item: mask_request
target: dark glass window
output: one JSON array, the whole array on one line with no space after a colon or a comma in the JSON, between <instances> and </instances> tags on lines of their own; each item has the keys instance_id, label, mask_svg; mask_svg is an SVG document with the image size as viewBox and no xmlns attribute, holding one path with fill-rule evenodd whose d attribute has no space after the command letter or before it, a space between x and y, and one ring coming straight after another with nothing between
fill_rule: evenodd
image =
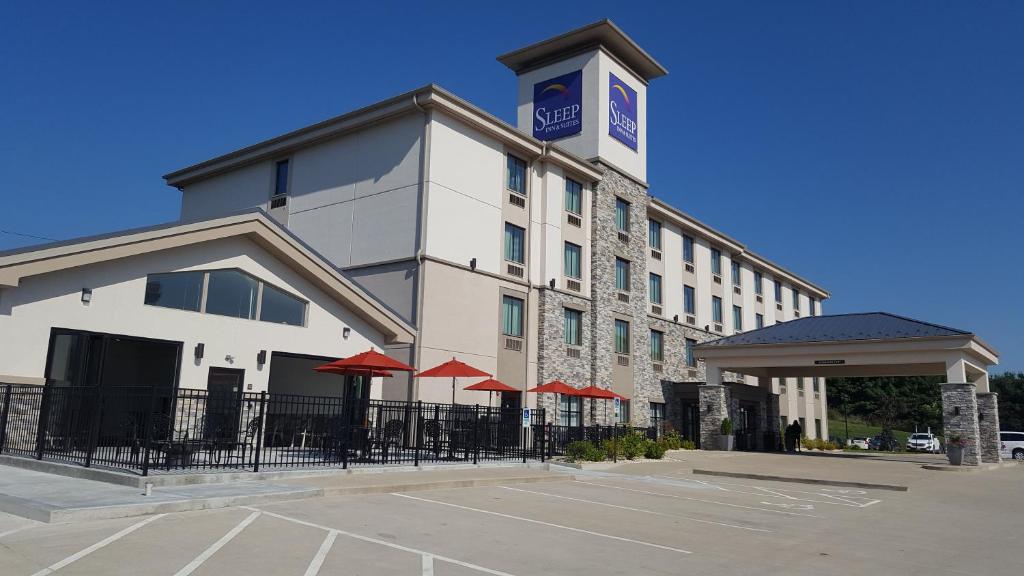
<instances>
[{"instance_id":1,"label":"dark glass window","mask_svg":"<svg viewBox=\"0 0 1024 576\"><path fill-rule=\"evenodd\" d=\"M216 270L210 272L207 292L206 313L242 318L255 319L257 299L259 281L252 277L237 270Z\"/></svg>"},{"instance_id":2,"label":"dark glass window","mask_svg":"<svg viewBox=\"0 0 1024 576\"><path fill-rule=\"evenodd\" d=\"M694 240L692 237L683 235L683 258L685 262L693 264L694 260Z\"/></svg>"},{"instance_id":3,"label":"dark glass window","mask_svg":"<svg viewBox=\"0 0 1024 576\"><path fill-rule=\"evenodd\" d=\"M144 304L197 312L200 308L204 274L201 270L193 272L183 272L152 274L148 275L145 296Z\"/></svg>"},{"instance_id":4,"label":"dark glass window","mask_svg":"<svg viewBox=\"0 0 1024 576\"><path fill-rule=\"evenodd\" d=\"M289 294L264 283L260 311L260 320L269 322L299 326L304 325L306 304L305 302Z\"/></svg>"},{"instance_id":5,"label":"dark glass window","mask_svg":"<svg viewBox=\"0 0 1024 576\"><path fill-rule=\"evenodd\" d=\"M655 220L649 220L649 243L652 248L657 250L661 250L662 230L661 223Z\"/></svg>"},{"instance_id":6,"label":"dark glass window","mask_svg":"<svg viewBox=\"0 0 1024 576\"><path fill-rule=\"evenodd\" d=\"M721 275L721 251L715 248L711 248L711 263L712 273L715 275Z\"/></svg>"},{"instance_id":7,"label":"dark glass window","mask_svg":"<svg viewBox=\"0 0 1024 576\"><path fill-rule=\"evenodd\" d=\"M651 356L652 361L659 362L664 361L664 335L662 332L655 330L651 330L650 334Z\"/></svg>"},{"instance_id":8,"label":"dark glass window","mask_svg":"<svg viewBox=\"0 0 1024 576\"><path fill-rule=\"evenodd\" d=\"M695 314L695 288L684 284L684 312L687 314Z\"/></svg>"},{"instance_id":9,"label":"dark glass window","mask_svg":"<svg viewBox=\"0 0 1024 576\"><path fill-rule=\"evenodd\" d=\"M286 195L288 192L289 160L281 160L276 163L275 167L276 171L275 176L275 195Z\"/></svg>"},{"instance_id":10,"label":"dark glass window","mask_svg":"<svg viewBox=\"0 0 1024 576\"><path fill-rule=\"evenodd\" d=\"M507 155L507 188L522 195L526 195L526 162L512 155Z\"/></svg>"},{"instance_id":11,"label":"dark glass window","mask_svg":"<svg viewBox=\"0 0 1024 576\"><path fill-rule=\"evenodd\" d=\"M696 367L697 365L694 348L697 344L696 340L689 339L685 339L685 349L686 365L690 367Z\"/></svg>"},{"instance_id":12,"label":"dark glass window","mask_svg":"<svg viewBox=\"0 0 1024 576\"><path fill-rule=\"evenodd\" d=\"M565 210L576 215L581 215L582 199L582 185L578 182L567 178L565 184Z\"/></svg>"}]
</instances>

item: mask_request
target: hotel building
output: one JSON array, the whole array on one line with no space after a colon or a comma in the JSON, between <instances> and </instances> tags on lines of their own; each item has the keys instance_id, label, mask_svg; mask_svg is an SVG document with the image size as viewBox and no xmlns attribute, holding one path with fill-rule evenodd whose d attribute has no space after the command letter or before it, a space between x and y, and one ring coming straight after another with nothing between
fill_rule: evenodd
<instances>
[{"instance_id":1,"label":"hotel building","mask_svg":"<svg viewBox=\"0 0 1024 576\"><path fill-rule=\"evenodd\" d=\"M821 312L829 292L750 250L747 246L654 197L647 182L647 88L667 71L611 22L602 21L498 57L518 77L516 125L510 125L434 84L168 174L165 181L182 192L181 220L198 222L260 207L415 330L414 343L393 342L386 346L390 355L421 368L436 365L455 356L522 390L556 378L578 387L595 384L629 397L617 417L639 426L668 423L688 437L700 442L704 366L692 349L698 343ZM783 423L801 419L807 437L828 437L825 380L816 378L758 380L727 374L728 404L742 448L760 448ZM384 381L384 399L447 402L451 389L435 382L398 377ZM567 425L615 418L603 405L542 397L548 418ZM537 405L535 393L503 397L504 405ZM457 402L486 404L487 394L458 390Z\"/></svg>"}]
</instances>

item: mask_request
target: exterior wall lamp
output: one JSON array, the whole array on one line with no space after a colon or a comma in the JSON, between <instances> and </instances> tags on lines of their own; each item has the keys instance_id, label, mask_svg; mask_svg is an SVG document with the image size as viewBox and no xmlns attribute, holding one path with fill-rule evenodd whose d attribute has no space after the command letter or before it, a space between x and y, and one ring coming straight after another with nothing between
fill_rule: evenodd
<instances>
[{"instance_id":1,"label":"exterior wall lamp","mask_svg":"<svg viewBox=\"0 0 1024 576\"><path fill-rule=\"evenodd\" d=\"M86 305L90 304L92 299L92 289L88 288L82 288L81 293L81 302Z\"/></svg>"},{"instance_id":2,"label":"exterior wall lamp","mask_svg":"<svg viewBox=\"0 0 1024 576\"><path fill-rule=\"evenodd\" d=\"M552 278L549 282L549 285L551 289L554 289L556 286L556 279Z\"/></svg>"},{"instance_id":3,"label":"exterior wall lamp","mask_svg":"<svg viewBox=\"0 0 1024 576\"><path fill-rule=\"evenodd\" d=\"M204 343L197 343L194 349L194 357L196 360L200 360L204 357L204 353L205 347Z\"/></svg>"},{"instance_id":4,"label":"exterior wall lamp","mask_svg":"<svg viewBox=\"0 0 1024 576\"><path fill-rule=\"evenodd\" d=\"M477 260L475 257L470 260L470 267L472 271L475 271L477 266Z\"/></svg>"},{"instance_id":5,"label":"exterior wall lamp","mask_svg":"<svg viewBox=\"0 0 1024 576\"><path fill-rule=\"evenodd\" d=\"M260 350L258 354L257 355L257 364L260 365L264 365L266 362L267 353L266 350Z\"/></svg>"},{"instance_id":6,"label":"exterior wall lamp","mask_svg":"<svg viewBox=\"0 0 1024 576\"><path fill-rule=\"evenodd\" d=\"M351 332L351 328L349 327L344 327L342 331L342 337L347 340L350 336Z\"/></svg>"}]
</instances>

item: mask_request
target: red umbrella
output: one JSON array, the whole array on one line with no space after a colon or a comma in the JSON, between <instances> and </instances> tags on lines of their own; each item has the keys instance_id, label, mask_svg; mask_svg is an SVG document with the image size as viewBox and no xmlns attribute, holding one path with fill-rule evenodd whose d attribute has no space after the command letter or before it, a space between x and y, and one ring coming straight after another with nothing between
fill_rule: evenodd
<instances>
[{"instance_id":1,"label":"red umbrella","mask_svg":"<svg viewBox=\"0 0 1024 576\"><path fill-rule=\"evenodd\" d=\"M578 396L580 390L558 380L553 380L549 382L527 390L527 392L542 393L565 394L563 395Z\"/></svg>"},{"instance_id":2,"label":"red umbrella","mask_svg":"<svg viewBox=\"0 0 1024 576\"><path fill-rule=\"evenodd\" d=\"M495 379L488 379L481 382L465 387L464 390L489 391L489 397L488 408L491 404L491 394L494 392L504 393L505 392L520 392L516 389Z\"/></svg>"},{"instance_id":3,"label":"red umbrella","mask_svg":"<svg viewBox=\"0 0 1024 576\"><path fill-rule=\"evenodd\" d=\"M327 365L314 368L314 370L322 373L327 373L347 376L348 375L369 375L372 377L391 377L394 375L392 372L384 370L377 370L368 372L364 370L353 369L349 368L339 368Z\"/></svg>"},{"instance_id":4,"label":"red umbrella","mask_svg":"<svg viewBox=\"0 0 1024 576\"><path fill-rule=\"evenodd\" d=\"M437 366L418 373L416 377L452 377L452 404L455 404L455 379L459 377L490 377L491 375L457 360L453 357L451 360Z\"/></svg>"},{"instance_id":5,"label":"red umbrella","mask_svg":"<svg viewBox=\"0 0 1024 576\"><path fill-rule=\"evenodd\" d=\"M337 370L348 370L361 373L387 371L396 371L415 372L415 368L400 362L371 349L371 350L346 358L342 359L314 368L314 370L325 372L337 372Z\"/></svg>"},{"instance_id":6,"label":"red umbrella","mask_svg":"<svg viewBox=\"0 0 1024 576\"><path fill-rule=\"evenodd\" d=\"M595 385L591 385L578 391L579 396L595 399L603 399L604 401L605 416L607 416L607 400L617 398L621 400L625 400L625 397L610 390L601 388Z\"/></svg>"}]
</instances>

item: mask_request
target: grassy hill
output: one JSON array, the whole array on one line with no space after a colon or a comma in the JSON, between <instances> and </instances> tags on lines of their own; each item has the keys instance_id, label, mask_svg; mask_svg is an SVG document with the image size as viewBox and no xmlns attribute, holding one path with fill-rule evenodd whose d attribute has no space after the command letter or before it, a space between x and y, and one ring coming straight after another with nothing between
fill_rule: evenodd
<instances>
[{"instance_id":1,"label":"grassy hill","mask_svg":"<svg viewBox=\"0 0 1024 576\"><path fill-rule=\"evenodd\" d=\"M871 424L850 416L849 421L849 437L854 438L859 438L863 437L868 438L880 435L882 430L881 426ZM829 432L831 436L835 436L846 437L846 425L842 415L830 415L829 426ZM894 430L893 432L901 447L906 445L907 439L912 432L908 431Z\"/></svg>"}]
</instances>

